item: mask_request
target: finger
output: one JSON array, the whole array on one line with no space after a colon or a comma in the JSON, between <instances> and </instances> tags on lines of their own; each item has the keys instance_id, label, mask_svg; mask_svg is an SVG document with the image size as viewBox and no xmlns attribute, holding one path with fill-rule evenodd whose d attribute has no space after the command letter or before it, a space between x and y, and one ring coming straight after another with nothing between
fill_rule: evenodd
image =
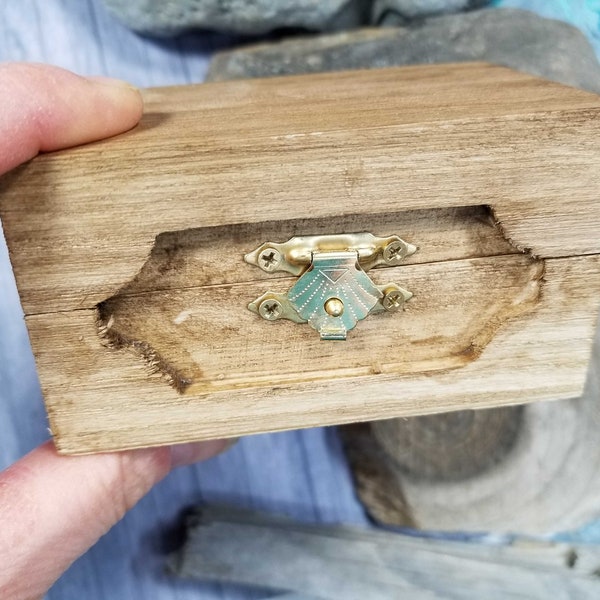
<instances>
[{"instance_id":1,"label":"finger","mask_svg":"<svg viewBox=\"0 0 600 600\"><path fill-rule=\"evenodd\" d=\"M25 63L5 63L0 65L0 174L31 158L41 151L50 151L77 145L118 134L131 128L139 121L142 111L142 101L139 92L127 83L105 78L84 78L62 69L45 65Z\"/></svg>"},{"instance_id":2,"label":"finger","mask_svg":"<svg viewBox=\"0 0 600 600\"><path fill-rule=\"evenodd\" d=\"M83 456L59 456L51 442L44 444L0 474L0 598L26 599L40 597L72 562L92 545L118 521L152 486L163 478L175 464L183 464L211 457L227 448L229 442L221 440L188 445Z\"/></svg>"}]
</instances>

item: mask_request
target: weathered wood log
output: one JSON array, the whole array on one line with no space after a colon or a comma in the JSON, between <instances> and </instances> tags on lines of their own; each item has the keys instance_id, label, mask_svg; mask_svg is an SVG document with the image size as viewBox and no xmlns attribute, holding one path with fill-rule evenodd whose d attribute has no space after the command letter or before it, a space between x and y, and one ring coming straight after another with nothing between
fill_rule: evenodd
<instances>
[{"instance_id":1,"label":"weathered wood log","mask_svg":"<svg viewBox=\"0 0 600 600\"><path fill-rule=\"evenodd\" d=\"M408 526L434 530L495 531L542 534L575 529L600 517L600 445L597 440L600 416L600 331L598 333L586 389L582 397L562 402L548 402L480 411L460 411L444 415L398 419L341 428L360 498L372 517L380 523Z\"/></svg>"},{"instance_id":2,"label":"weathered wood log","mask_svg":"<svg viewBox=\"0 0 600 600\"><path fill-rule=\"evenodd\" d=\"M597 576L600 565L600 549L592 547L529 541L515 542L511 545L488 545L477 542L458 542L419 538L377 530L299 524L280 518L223 508L210 507L202 510L190 520L185 545L170 561L170 570L182 577L280 590L325 600L388 600L392 598L470 600L475 597L490 599L521 598L545 600L550 597L559 600L597 598L600 591L600 581Z\"/></svg>"},{"instance_id":3,"label":"weathered wood log","mask_svg":"<svg viewBox=\"0 0 600 600\"><path fill-rule=\"evenodd\" d=\"M138 129L114 139L38 158L0 181L0 210L57 446L65 453L89 452L302 427L572 397L582 390L600 294L600 210L597 177L600 100L597 96L498 67L470 63L210 84L146 91L146 115ZM403 266L371 271L376 284L397 278L415 293L401 315L384 314L363 321L346 344L321 343L310 328L283 321L268 324L246 309L249 302L268 288L283 293L294 283L289 277L273 278L243 263L242 256L267 240L282 242L295 235L359 232L401 235L420 248Z\"/></svg>"}]
</instances>

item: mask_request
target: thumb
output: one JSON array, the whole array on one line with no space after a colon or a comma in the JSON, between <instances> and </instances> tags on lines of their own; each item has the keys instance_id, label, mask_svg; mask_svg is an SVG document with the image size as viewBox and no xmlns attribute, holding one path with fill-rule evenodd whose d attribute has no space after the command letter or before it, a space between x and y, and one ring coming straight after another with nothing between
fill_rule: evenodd
<instances>
[{"instance_id":1,"label":"thumb","mask_svg":"<svg viewBox=\"0 0 600 600\"><path fill-rule=\"evenodd\" d=\"M25 599L40 598L68 566L102 536L144 495L174 467L209 458L226 449L230 445L226 440L219 440L186 445L83 456L59 456L51 442L42 445L0 474L0 598Z\"/></svg>"},{"instance_id":2,"label":"thumb","mask_svg":"<svg viewBox=\"0 0 600 600\"><path fill-rule=\"evenodd\" d=\"M63 69L46 65L26 63L0 63L0 168L0 174L31 158L41 151L50 151L77 145L115 135L131 128L139 121L142 111L142 101L139 92L127 83L107 78L83 78Z\"/></svg>"}]
</instances>

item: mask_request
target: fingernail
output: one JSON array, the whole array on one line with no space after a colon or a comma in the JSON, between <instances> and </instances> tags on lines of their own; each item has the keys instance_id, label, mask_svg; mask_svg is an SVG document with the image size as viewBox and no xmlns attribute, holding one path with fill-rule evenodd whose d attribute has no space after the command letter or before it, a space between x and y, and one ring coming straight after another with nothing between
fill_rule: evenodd
<instances>
[{"instance_id":1,"label":"fingernail","mask_svg":"<svg viewBox=\"0 0 600 600\"><path fill-rule=\"evenodd\" d=\"M119 79L101 76L91 76L87 77L88 81L94 84L124 89L128 89L133 90L139 92L139 89L135 86L126 81Z\"/></svg>"}]
</instances>

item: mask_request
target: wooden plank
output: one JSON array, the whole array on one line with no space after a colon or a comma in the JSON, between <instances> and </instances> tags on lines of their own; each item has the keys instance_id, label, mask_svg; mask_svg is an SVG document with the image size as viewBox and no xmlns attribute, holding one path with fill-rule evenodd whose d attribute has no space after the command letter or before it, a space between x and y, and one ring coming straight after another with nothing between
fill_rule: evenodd
<instances>
[{"instance_id":1,"label":"wooden plank","mask_svg":"<svg viewBox=\"0 0 600 600\"><path fill-rule=\"evenodd\" d=\"M268 516L208 507L189 524L186 544L171 560L171 568L182 577L255 586L313 595L324 600L387 599L408 596L416 599L443 598L462 600L478 597L494 599L509 598L543 599L596 598L600 590L597 574L600 556L597 548L533 542L502 546L415 538L387 532L345 527L320 527L299 524Z\"/></svg>"},{"instance_id":2,"label":"wooden plank","mask_svg":"<svg viewBox=\"0 0 600 600\"><path fill-rule=\"evenodd\" d=\"M537 400L574 397L583 387L600 296L600 211L595 174L600 108L599 97L497 67L476 64L437 66L215 84L149 91L146 118L136 130L114 139L36 159L0 181L0 207L53 430L62 452L87 452ZM420 248L405 266L371 272L376 283L395 279L416 293L402 315L379 315L360 324L346 345L322 344L309 328L286 322L264 323L246 309L246 304L268 288L285 290L292 280L267 276L243 263L242 256L261 242L317 233L345 233L363 230L379 234L399 233ZM578 205L564 200L577 193Z\"/></svg>"}]
</instances>

